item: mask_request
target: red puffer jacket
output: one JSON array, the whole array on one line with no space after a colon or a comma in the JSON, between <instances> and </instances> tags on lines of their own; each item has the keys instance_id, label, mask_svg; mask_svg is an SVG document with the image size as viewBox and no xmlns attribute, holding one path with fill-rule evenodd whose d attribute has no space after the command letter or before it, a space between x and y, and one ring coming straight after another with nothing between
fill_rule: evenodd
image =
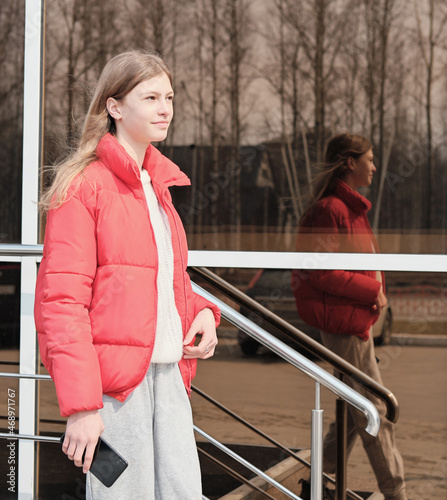
<instances>
[{"instance_id":1,"label":"red puffer jacket","mask_svg":"<svg viewBox=\"0 0 447 500\"><path fill-rule=\"evenodd\" d=\"M315 270L311 271L295 270L292 274L292 289L295 297L298 314L308 324L328 333L357 335L364 340L368 339L370 327L377 321L378 317L373 306L382 285L376 278L376 271ZM313 212L302 221L297 240L297 251L306 252L337 252L366 253L377 252L378 248L366 215L371 206L370 202L343 182L338 181L334 194L320 200ZM318 270L318 261L314 261L314 267ZM384 277L382 272L382 283L384 283Z\"/></svg>"},{"instance_id":2,"label":"red puffer jacket","mask_svg":"<svg viewBox=\"0 0 447 500\"><path fill-rule=\"evenodd\" d=\"M148 369L153 349L156 329L157 293L156 283L158 262L157 251L145 196L136 164L112 135L108 134L101 139L96 151L98 159L84 170L84 178L78 189L72 189L68 200L48 214L43 256L38 275L35 303L35 318L42 360L55 383L61 414L65 416L81 411L101 408L103 393L123 401L142 381ZM185 336L197 312L207 307L212 308L218 325L220 313L215 306L193 292L186 269L187 265L187 242L182 223L172 204L168 187L174 185L189 185L189 179L178 168L151 145L147 151L143 167L148 170L157 196L169 218L174 256L174 283L175 299ZM196 368L196 361L181 359L180 366L185 386L189 390Z\"/></svg>"}]
</instances>

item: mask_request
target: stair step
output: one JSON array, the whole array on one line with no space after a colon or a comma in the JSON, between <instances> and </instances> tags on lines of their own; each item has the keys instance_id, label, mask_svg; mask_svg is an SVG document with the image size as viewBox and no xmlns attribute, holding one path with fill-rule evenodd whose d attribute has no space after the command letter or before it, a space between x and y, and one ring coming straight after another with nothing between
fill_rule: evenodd
<instances>
[{"instance_id":1,"label":"stair step","mask_svg":"<svg viewBox=\"0 0 447 500\"><path fill-rule=\"evenodd\" d=\"M309 474L308 468L292 457L279 461L272 454L270 447L259 447L247 445L234 445L228 445L251 461L254 459L259 462L257 466L266 472L271 478L280 483L294 493L299 495L301 491L301 486L298 481L302 478L307 479ZM244 484L236 487L232 492L227 489L219 487L219 477L207 474L207 481L212 481L216 493L220 490L221 494L209 495L209 497L218 500L263 500L265 497L249 486ZM289 500L289 497L276 489L261 477L255 477L249 481L254 485L273 496L276 500ZM380 492L369 493L356 491L365 500L384 500L383 496ZM301 458L309 463L311 453L310 449L304 449L295 451ZM266 470L265 466L272 463L276 464ZM201 443L200 447L207 448L207 443ZM262 461L259 459L265 455ZM263 460L264 465L260 464Z\"/></svg>"},{"instance_id":2,"label":"stair step","mask_svg":"<svg viewBox=\"0 0 447 500\"><path fill-rule=\"evenodd\" d=\"M291 457L282 461L266 471L271 478L279 482L284 486L297 494L301 487L298 485L298 481L301 476L300 474L307 473L307 468L295 459ZM262 496L247 485L243 485L222 497L218 500L256 500ZM272 493L278 499L288 498L270 485L264 478L257 477L249 481L264 491ZM308 462L310 458L310 450L303 450L296 453L302 458Z\"/></svg>"}]
</instances>

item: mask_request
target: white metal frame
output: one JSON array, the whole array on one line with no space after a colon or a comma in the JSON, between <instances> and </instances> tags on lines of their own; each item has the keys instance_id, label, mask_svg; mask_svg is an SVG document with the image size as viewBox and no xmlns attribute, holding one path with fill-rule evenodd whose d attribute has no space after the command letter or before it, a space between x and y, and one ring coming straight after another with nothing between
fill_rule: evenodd
<instances>
[{"instance_id":1,"label":"white metal frame","mask_svg":"<svg viewBox=\"0 0 447 500\"><path fill-rule=\"evenodd\" d=\"M43 57L43 26L45 0L26 0L25 25L24 109L23 124L23 146L22 231L21 243L25 245L36 245L38 241L38 226L39 222L36 203L38 199L39 183L39 167L41 162L43 89L42 85ZM189 264L193 266L249 268L364 269L367 261L367 268L372 270L438 272L447 272L447 255L360 254L316 254L265 252L190 251ZM33 317L33 301L38 258L34 256L2 257L2 261L21 261L21 329L20 352L20 373L29 374L37 372L36 348L36 338ZM34 498L35 478L35 443L21 440L19 451L18 500L30 500ZM19 433L24 434L35 434L36 397L36 381L21 378L20 387Z\"/></svg>"},{"instance_id":2,"label":"white metal frame","mask_svg":"<svg viewBox=\"0 0 447 500\"><path fill-rule=\"evenodd\" d=\"M260 268L303 269L327 269L362 270L366 268L370 270L394 271L429 272L447 272L447 255L431 254L378 254L328 253L272 252L212 251L189 251L188 265L198 267L237 268Z\"/></svg>"},{"instance_id":3,"label":"white metal frame","mask_svg":"<svg viewBox=\"0 0 447 500\"><path fill-rule=\"evenodd\" d=\"M43 65L43 36L44 0L25 0L24 83L23 146L22 229L21 244L38 244L38 217L37 206L39 187L39 167L41 162L43 81L42 77ZM21 280L20 363L20 374L36 374L36 335L33 314L33 302L37 269L36 257L25 256L21 259ZM17 487L19 500L31 500L35 494L36 447L33 441L19 440L18 479ZM19 386L19 434L36 434L36 380L20 379Z\"/></svg>"}]
</instances>

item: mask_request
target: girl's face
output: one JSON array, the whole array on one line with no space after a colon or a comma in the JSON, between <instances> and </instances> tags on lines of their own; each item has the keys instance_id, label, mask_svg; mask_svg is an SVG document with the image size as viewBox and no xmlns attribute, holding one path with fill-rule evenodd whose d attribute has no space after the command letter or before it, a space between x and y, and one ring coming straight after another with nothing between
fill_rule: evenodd
<instances>
[{"instance_id":1,"label":"girl's face","mask_svg":"<svg viewBox=\"0 0 447 500\"><path fill-rule=\"evenodd\" d=\"M164 73L139 84L121 100L108 99L107 104L111 116L115 119L117 140L126 148L127 144L136 151L146 150L150 143L162 141L166 138L168 129L173 116L173 99L174 93L168 76Z\"/></svg>"},{"instance_id":2,"label":"girl's face","mask_svg":"<svg viewBox=\"0 0 447 500\"><path fill-rule=\"evenodd\" d=\"M361 155L357 160L353 159L348 166L348 177L349 181L348 184L355 190L363 186L370 186L372 182L373 175L376 171L376 168L374 164L374 157L372 149Z\"/></svg>"}]
</instances>

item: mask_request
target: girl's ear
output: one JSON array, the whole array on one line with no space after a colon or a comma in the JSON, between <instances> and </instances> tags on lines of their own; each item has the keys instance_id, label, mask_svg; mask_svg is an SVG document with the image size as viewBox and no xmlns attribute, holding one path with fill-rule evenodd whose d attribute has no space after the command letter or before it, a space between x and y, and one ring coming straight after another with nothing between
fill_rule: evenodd
<instances>
[{"instance_id":1,"label":"girl's ear","mask_svg":"<svg viewBox=\"0 0 447 500\"><path fill-rule=\"evenodd\" d=\"M116 120L119 120L121 117L120 109L119 108L118 103L115 98L109 97L106 102L106 105L109 115Z\"/></svg>"},{"instance_id":2,"label":"girl's ear","mask_svg":"<svg viewBox=\"0 0 447 500\"><path fill-rule=\"evenodd\" d=\"M353 157L352 158L351 156L347 158L347 168L351 171L355 170L356 162Z\"/></svg>"}]
</instances>

